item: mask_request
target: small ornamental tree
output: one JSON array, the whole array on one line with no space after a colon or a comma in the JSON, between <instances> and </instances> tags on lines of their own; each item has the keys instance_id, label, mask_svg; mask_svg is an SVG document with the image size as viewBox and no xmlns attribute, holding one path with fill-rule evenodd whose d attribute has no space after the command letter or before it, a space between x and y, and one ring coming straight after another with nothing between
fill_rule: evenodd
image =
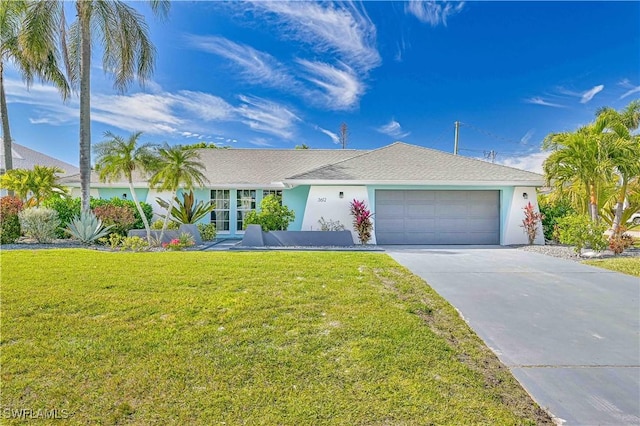
<instances>
[{"instance_id":1,"label":"small ornamental tree","mask_svg":"<svg viewBox=\"0 0 640 426\"><path fill-rule=\"evenodd\" d=\"M286 230L291 222L295 221L295 212L291 210L286 206L282 205L280 197L273 195L264 196L260 206L260 212L252 211L248 212L244 218L244 224L245 230L248 225L253 224L261 225L263 231L269 231Z\"/></svg>"},{"instance_id":2,"label":"small ornamental tree","mask_svg":"<svg viewBox=\"0 0 640 426\"><path fill-rule=\"evenodd\" d=\"M358 234L361 244L365 245L372 239L372 230L373 226L372 219L372 214L365 204L365 202L354 199L350 204L350 211L353 218L353 223L354 229Z\"/></svg>"},{"instance_id":3,"label":"small ornamental tree","mask_svg":"<svg viewBox=\"0 0 640 426\"><path fill-rule=\"evenodd\" d=\"M23 210L23 204L19 197L11 196L5 196L0 199L0 244L10 244L15 242L21 235L21 228L18 214Z\"/></svg>"},{"instance_id":4,"label":"small ornamental tree","mask_svg":"<svg viewBox=\"0 0 640 426\"><path fill-rule=\"evenodd\" d=\"M540 212L536 212L534 206L529 202L524 208L525 217L522 221L522 226L524 230L528 237L528 244L531 245L533 244L538 233L539 228L538 226L540 222L544 219L544 215Z\"/></svg>"}]
</instances>

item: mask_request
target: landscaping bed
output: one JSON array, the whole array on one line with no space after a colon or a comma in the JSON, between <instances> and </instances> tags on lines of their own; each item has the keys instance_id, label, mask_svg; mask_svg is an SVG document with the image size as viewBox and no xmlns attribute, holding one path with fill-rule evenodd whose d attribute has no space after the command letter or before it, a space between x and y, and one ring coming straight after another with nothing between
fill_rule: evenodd
<instances>
[{"instance_id":1,"label":"landscaping bed","mask_svg":"<svg viewBox=\"0 0 640 426\"><path fill-rule=\"evenodd\" d=\"M72 423L202 424L552 424L548 416L528 396L509 372L447 303L419 279L385 255L372 253L310 253L276 252L261 253L199 252L127 253L72 249L68 250L23 250L2 252L1 404L3 409L56 409Z\"/></svg>"}]
</instances>

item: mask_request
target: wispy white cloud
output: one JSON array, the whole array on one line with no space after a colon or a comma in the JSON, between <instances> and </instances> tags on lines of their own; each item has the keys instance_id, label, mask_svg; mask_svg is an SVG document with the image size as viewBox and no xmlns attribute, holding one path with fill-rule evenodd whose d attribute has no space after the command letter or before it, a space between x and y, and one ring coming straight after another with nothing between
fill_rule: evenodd
<instances>
[{"instance_id":1,"label":"wispy white cloud","mask_svg":"<svg viewBox=\"0 0 640 426\"><path fill-rule=\"evenodd\" d=\"M528 103L537 105L553 107L559 108L563 108L566 106L559 104L546 101L540 97L531 97L533 98L528 98L524 100L524 101Z\"/></svg>"},{"instance_id":2,"label":"wispy white cloud","mask_svg":"<svg viewBox=\"0 0 640 426\"><path fill-rule=\"evenodd\" d=\"M544 169L542 167L543 163L550 154L550 152L536 152L536 153L499 158L501 157L496 157L496 163L507 166L542 174Z\"/></svg>"},{"instance_id":3,"label":"wispy white cloud","mask_svg":"<svg viewBox=\"0 0 640 426\"><path fill-rule=\"evenodd\" d=\"M460 12L464 7L464 1L457 2L447 1L425 0L410 0L405 7L407 12L414 16L423 23L429 23L433 28L441 24L446 26L448 18Z\"/></svg>"},{"instance_id":4,"label":"wispy white cloud","mask_svg":"<svg viewBox=\"0 0 640 426\"><path fill-rule=\"evenodd\" d=\"M323 133L329 137L332 141L335 144L339 144L340 142L339 136L335 133L323 128L319 126L315 126L315 129Z\"/></svg>"},{"instance_id":5,"label":"wispy white cloud","mask_svg":"<svg viewBox=\"0 0 640 426\"><path fill-rule=\"evenodd\" d=\"M322 62L312 62L305 60L296 61L301 65L306 72L305 78L310 82L316 85L319 90L312 90L306 95L311 102L318 103L320 100L324 107L334 110L347 110L357 106L360 98L364 92L364 86L351 68L344 64L339 68L333 66Z\"/></svg>"},{"instance_id":6,"label":"wispy white cloud","mask_svg":"<svg viewBox=\"0 0 640 426\"><path fill-rule=\"evenodd\" d=\"M604 89L604 85L597 85L583 93L581 97L580 103L584 104L587 103L592 100L593 97Z\"/></svg>"},{"instance_id":7,"label":"wispy white cloud","mask_svg":"<svg viewBox=\"0 0 640 426\"><path fill-rule=\"evenodd\" d=\"M622 95L621 95L619 99L623 99L636 93L640 93L640 86L634 86L628 79L624 79L618 83L621 86L626 89L629 89Z\"/></svg>"},{"instance_id":8,"label":"wispy white cloud","mask_svg":"<svg viewBox=\"0 0 640 426\"><path fill-rule=\"evenodd\" d=\"M198 118L205 121L219 121L232 118L233 114L233 107L221 98L207 93L188 91L180 91L176 94L170 94L169 98L176 101L177 106L193 114Z\"/></svg>"},{"instance_id":9,"label":"wispy white cloud","mask_svg":"<svg viewBox=\"0 0 640 426\"><path fill-rule=\"evenodd\" d=\"M530 128L520 140L520 143L524 145L527 145L531 139L536 130Z\"/></svg>"},{"instance_id":10,"label":"wispy white cloud","mask_svg":"<svg viewBox=\"0 0 640 426\"><path fill-rule=\"evenodd\" d=\"M250 46L237 43L222 37L214 36L207 36L187 35L185 38L190 45L200 50L220 56L230 61L241 69L241 75L248 81L254 84L258 84L273 87L280 87L291 84L293 80L288 74L285 67L271 55L267 53L259 51Z\"/></svg>"},{"instance_id":11,"label":"wispy white cloud","mask_svg":"<svg viewBox=\"0 0 640 426\"><path fill-rule=\"evenodd\" d=\"M261 147L269 147L273 146L269 141L268 139L260 137L255 138L251 139L248 141L253 145Z\"/></svg>"},{"instance_id":12,"label":"wispy white cloud","mask_svg":"<svg viewBox=\"0 0 640 426\"><path fill-rule=\"evenodd\" d=\"M392 118L391 121L384 125L375 129L379 132L390 136L396 138L403 138L411 134L403 130L399 122Z\"/></svg>"},{"instance_id":13,"label":"wispy white cloud","mask_svg":"<svg viewBox=\"0 0 640 426\"><path fill-rule=\"evenodd\" d=\"M252 129L259 132L268 133L286 139L291 139L294 135L295 123L301 120L296 114L280 104L254 96L239 95L239 99L243 103L234 110L242 117L241 121Z\"/></svg>"},{"instance_id":14,"label":"wispy white cloud","mask_svg":"<svg viewBox=\"0 0 640 426\"><path fill-rule=\"evenodd\" d=\"M275 15L280 23L284 25L284 35L307 44L317 52L337 54L343 62L349 63L353 67L365 73L381 64L381 58L376 47L376 27L363 9L352 3L341 5L302 1L296 2L274 1L254 1L253 4L257 10Z\"/></svg>"}]
</instances>

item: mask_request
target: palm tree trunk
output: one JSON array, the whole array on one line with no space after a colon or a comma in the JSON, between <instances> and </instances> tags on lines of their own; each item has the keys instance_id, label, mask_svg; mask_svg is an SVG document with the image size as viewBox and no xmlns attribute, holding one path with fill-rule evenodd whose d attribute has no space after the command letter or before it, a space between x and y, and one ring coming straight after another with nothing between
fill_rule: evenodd
<instances>
[{"instance_id":1,"label":"palm tree trunk","mask_svg":"<svg viewBox=\"0 0 640 426\"><path fill-rule=\"evenodd\" d=\"M165 232L167 228L173 205L173 201L176 196L177 198L177 189L172 195L170 198L169 204L167 208L167 212L164 220L163 225L159 239L161 244Z\"/></svg>"},{"instance_id":2,"label":"palm tree trunk","mask_svg":"<svg viewBox=\"0 0 640 426\"><path fill-rule=\"evenodd\" d=\"M591 183L589 186L590 190L590 196L589 201L590 213L592 221L597 222L599 219L598 212L597 197L597 193L595 184Z\"/></svg>"},{"instance_id":3,"label":"palm tree trunk","mask_svg":"<svg viewBox=\"0 0 640 426\"><path fill-rule=\"evenodd\" d=\"M76 5L78 12L78 18L81 30L81 39L80 90L80 125L79 160L81 187L81 202L82 210L87 211L90 209L91 150L91 139L90 98L90 77L91 55L90 5L89 2L78 1Z\"/></svg>"},{"instance_id":4,"label":"palm tree trunk","mask_svg":"<svg viewBox=\"0 0 640 426\"><path fill-rule=\"evenodd\" d=\"M612 228L613 232L613 236L618 236L620 232L623 210L624 210L624 203L626 196L627 189L628 183L627 179L623 175L622 179L622 183L618 197L616 205L616 209L613 221Z\"/></svg>"},{"instance_id":5,"label":"palm tree trunk","mask_svg":"<svg viewBox=\"0 0 640 426\"><path fill-rule=\"evenodd\" d=\"M151 231L149 223L135 192L133 185L131 180L129 180L129 188L132 195L132 198L140 215L146 230L147 238L148 243L151 245Z\"/></svg>"},{"instance_id":6,"label":"palm tree trunk","mask_svg":"<svg viewBox=\"0 0 640 426\"><path fill-rule=\"evenodd\" d=\"M3 140L5 172L13 169L12 158L12 140L10 132L7 103L6 102L6 96L4 88L4 83L3 64L0 60L0 114L2 118L2 128ZM11 196L14 191L10 191Z\"/></svg>"}]
</instances>

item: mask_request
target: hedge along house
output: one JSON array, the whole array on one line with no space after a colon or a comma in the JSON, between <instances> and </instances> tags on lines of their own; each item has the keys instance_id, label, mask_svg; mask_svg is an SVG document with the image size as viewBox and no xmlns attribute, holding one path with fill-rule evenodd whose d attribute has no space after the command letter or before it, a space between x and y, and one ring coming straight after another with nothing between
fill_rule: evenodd
<instances>
[{"instance_id":1,"label":"hedge along house","mask_svg":"<svg viewBox=\"0 0 640 426\"><path fill-rule=\"evenodd\" d=\"M320 219L338 221L352 231L352 218L349 212L349 204L353 199L364 200L374 214L373 244L527 244L527 236L521 225L526 204L531 201L537 211L536 187L543 186L543 177L538 174L417 146L397 142L388 146L370 151L346 150L273 150L251 149L201 149L201 161L206 165L207 187L194 190L197 200L213 200L217 207L209 219L215 223L220 237L239 238L243 235L243 217L247 212L258 208L263 197L270 194L281 195L284 204L295 211L296 218L288 230L320 230ZM104 198L130 196L126 182L101 184L93 174L92 179L92 195ZM141 179L133 184L138 197L154 206L155 213L163 212L155 202L156 197L168 198L168 194L161 194L148 187L147 182ZM77 177L65 178L65 185L80 187ZM535 243L544 243L541 229Z\"/></svg>"}]
</instances>

